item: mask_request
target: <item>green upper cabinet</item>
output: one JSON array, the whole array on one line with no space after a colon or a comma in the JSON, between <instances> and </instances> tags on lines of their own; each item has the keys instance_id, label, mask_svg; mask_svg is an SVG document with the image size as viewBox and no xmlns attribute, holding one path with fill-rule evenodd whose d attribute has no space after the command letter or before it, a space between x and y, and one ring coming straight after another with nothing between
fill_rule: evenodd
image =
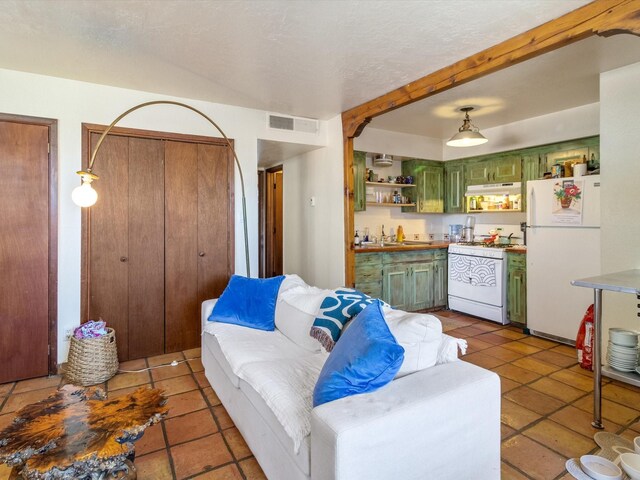
<instances>
[{"instance_id":1,"label":"green upper cabinet","mask_svg":"<svg viewBox=\"0 0 640 480\"><path fill-rule=\"evenodd\" d=\"M414 207L402 207L402 212L433 213L444 213L444 168L442 162L415 159L413 160L405 160L402 164L402 173L404 176L411 175L414 177L415 187L412 200L417 205Z\"/></svg>"},{"instance_id":2,"label":"green upper cabinet","mask_svg":"<svg viewBox=\"0 0 640 480\"><path fill-rule=\"evenodd\" d=\"M491 182L499 183L516 182L521 181L522 172L521 155L517 154L511 154L492 160L491 177Z\"/></svg>"},{"instance_id":3,"label":"green upper cabinet","mask_svg":"<svg viewBox=\"0 0 640 480\"><path fill-rule=\"evenodd\" d=\"M486 160L477 161L473 160L472 161L468 161L465 170L465 180L467 185L476 185L489 183L489 173L490 161Z\"/></svg>"},{"instance_id":4,"label":"green upper cabinet","mask_svg":"<svg viewBox=\"0 0 640 480\"><path fill-rule=\"evenodd\" d=\"M444 168L445 172L445 205L444 209L445 213L464 213L465 209L464 195L465 193L464 170L464 165L462 162L454 161L445 162Z\"/></svg>"},{"instance_id":5,"label":"green upper cabinet","mask_svg":"<svg viewBox=\"0 0 640 480\"><path fill-rule=\"evenodd\" d=\"M540 179L544 171L544 160L540 153L534 152L530 152L523 155L522 163L523 167L522 176L522 205L521 207L522 211L526 211L526 186L528 181Z\"/></svg>"},{"instance_id":6,"label":"green upper cabinet","mask_svg":"<svg viewBox=\"0 0 640 480\"><path fill-rule=\"evenodd\" d=\"M365 152L358 151L354 151L353 163L354 165L353 169L354 179L354 211L357 212L366 210L366 154Z\"/></svg>"}]
</instances>

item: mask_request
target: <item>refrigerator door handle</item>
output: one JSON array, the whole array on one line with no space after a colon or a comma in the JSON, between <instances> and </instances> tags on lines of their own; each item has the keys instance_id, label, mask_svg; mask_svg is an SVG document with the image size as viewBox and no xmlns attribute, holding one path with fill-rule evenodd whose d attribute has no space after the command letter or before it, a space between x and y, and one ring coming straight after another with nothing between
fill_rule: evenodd
<instances>
[{"instance_id":1,"label":"refrigerator door handle","mask_svg":"<svg viewBox=\"0 0 640 480\"><path fill-rule=\"evenodd\" d=\"M533 187L532 187L530 191L529 197L527 201L528 215L528 222L527 222L529 227L535 225L535 191Z\"/></svg>"}]
</instances>

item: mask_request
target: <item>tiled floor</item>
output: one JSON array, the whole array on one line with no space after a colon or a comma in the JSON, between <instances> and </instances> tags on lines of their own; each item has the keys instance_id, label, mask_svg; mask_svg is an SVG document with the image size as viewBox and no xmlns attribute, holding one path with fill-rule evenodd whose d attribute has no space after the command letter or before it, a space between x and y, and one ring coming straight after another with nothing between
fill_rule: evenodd
<instances>
[{"instance_id":1,"label":"tiled floor","mask_svg":"<svg viewBox=\"0 0 640 480\"><path fill-rule=\"evenodd\" d=\"M565 459L582 455L597 449L592 437L596 430L591 427L592 395L592 374L577 366L574 348L522 334L521 330L450 312L437 312L447 333L468 340L469 348L465 360L495 371L501 376L502 394L502 479L559 479L572 478L564 469ZM142 385L150 385L164 389L169 397L170 412L167 419L150 429L136 444L136 463L139 480L155 480L195 478L205 480L249 480L265 478L258 464L204 376L198 348L188 351L133 361L121 365L121 369L133 370L166 363L176 359L194 359L175 367L167 367L140 373L121 373L106 383L108 395L124 393ZM640 435L640 389L605 378L603 390L603 416L606 430L631 438ZM21 406L38 401L54 391L62 382L58 376L0 385L0 429L7 425ZM0 480L8 479L9 469L2 464L0 468Z\"/></svg>"}]
</instances>

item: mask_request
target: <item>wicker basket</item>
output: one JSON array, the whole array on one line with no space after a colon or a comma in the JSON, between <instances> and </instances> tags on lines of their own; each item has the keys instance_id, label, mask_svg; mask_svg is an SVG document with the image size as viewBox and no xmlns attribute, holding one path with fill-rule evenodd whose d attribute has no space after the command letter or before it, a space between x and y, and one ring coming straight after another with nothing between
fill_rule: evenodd
<instances>
[{"instance_id":1,"label":"wicker basket","mask_svg":"<svg viewBox=\"0 0 640 480\"><path fill-rule=\"evenodd\" d=\"M117 355L115 332L112 328L107 328L107 334L99 337L93 338L77 339L71 336L70 343L70 347L65 374L66 379L73 384L85 386L101 383L109 379L115 375L119 366Z\"/></svg>"}]
</instances>

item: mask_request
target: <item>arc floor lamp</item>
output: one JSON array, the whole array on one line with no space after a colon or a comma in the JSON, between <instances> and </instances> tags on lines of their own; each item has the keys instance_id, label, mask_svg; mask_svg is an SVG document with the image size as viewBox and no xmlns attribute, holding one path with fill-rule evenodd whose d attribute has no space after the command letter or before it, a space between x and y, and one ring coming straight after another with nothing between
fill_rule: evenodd
<instances>
[{"instance_id":1,"label":"arc floor lamp","mask_svg":"<svg viewBox=\"0 0 640 480\"><path fill-rule=\"evenodd\" d=\"M100 178L93 171L96 156L106 136L117 123L126 116L135 111L148 106L157 105L172 105L185 108L196 113L208 121L223 137L234 158L240 176L244 238L247 277L250 277L250 261L248 239L248 231L246 205L245 188L242 169L234 148L226 135L218 125L208 116L199 110L189 105L183 103L172 101L159 100L142 103L131 108L119 115L107 128L100 137L91 155L89 163L86 169L77 172L81 177L81 185L73 190L72 195L72 199L78 206L85 207L90 207L96 203L98 196L91 183Z\"/></svg>"}]
</instances>

